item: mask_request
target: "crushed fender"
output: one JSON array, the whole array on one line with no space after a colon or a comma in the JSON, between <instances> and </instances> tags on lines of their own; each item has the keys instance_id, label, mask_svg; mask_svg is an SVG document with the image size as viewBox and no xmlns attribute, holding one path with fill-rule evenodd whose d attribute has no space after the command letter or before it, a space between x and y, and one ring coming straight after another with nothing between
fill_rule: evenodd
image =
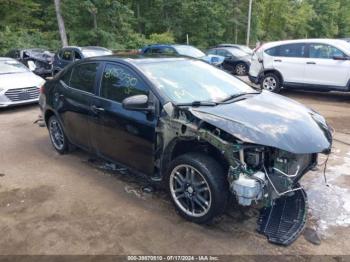
<instances>
[{"instance_id":1,"label":"crushed fender","mask_svg":"<svg viewBox=\"0 0 350 262\"><path fill-rule=\"evenodd\" d=\"M262 209L258 221L258 232L266 236L271 243L287 246L295 241L303 231L307 218L307 212L308 206L306 192L302 189L295 191L293 195L279 198L274 201L273 205Z\"/></svg>"}]
</instances>

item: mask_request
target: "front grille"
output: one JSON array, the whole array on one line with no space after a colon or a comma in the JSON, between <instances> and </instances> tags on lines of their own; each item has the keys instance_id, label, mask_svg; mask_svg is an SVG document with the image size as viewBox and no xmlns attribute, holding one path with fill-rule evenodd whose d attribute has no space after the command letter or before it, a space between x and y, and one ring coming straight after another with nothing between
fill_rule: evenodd
<instances>
[{"instance_id":1,"label":"front grille","mask_svg":"<svg viewBox=\"0 0 350 262\"><path fill-rule=\"evenodd\" d=\"M39 97L40 89L41 88L35 87L26 87L28 88L23 88L11 89L5 92L5 96L9 99L14 102L29 100L36 99Z\"/></svg>"}]
</instances>

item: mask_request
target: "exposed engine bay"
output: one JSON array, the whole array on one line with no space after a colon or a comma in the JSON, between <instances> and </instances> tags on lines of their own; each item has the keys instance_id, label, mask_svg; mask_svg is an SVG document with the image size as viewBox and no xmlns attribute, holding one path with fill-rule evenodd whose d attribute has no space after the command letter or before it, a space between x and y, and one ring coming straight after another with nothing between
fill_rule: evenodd
<instances>
[{"instance_id":1,"label":"exposed engine bay","mask_svg":"<svg viewBox=\"0 0 350 262\"><path fill-rule=\"evenodd\" d=\"M201 149L211 154L215 151L220 153L216 156L227 169L227 179L230 190L241 206L251 206L258 203L263 204L258 222L257 231L267 236L268 240L273 243L283 245L289 245L300 235L306 223L307 211L307 199L306 194L299 182L302 177L317 164L317 157L318 153L330 154L331 138L329 144L329 148L325 148L318 152L310 152L292 153L282 149L266 145L255 143L243 141L235 136L236 128L230 133L216 126L217 120L210 122L193 110L180 109L168 105L164 108L167 114L162 118L158 130L158 137L159 151L163 151L165 156L159 163L159 169L169 161L171 151L178 141L194 141L202 147ZM240 132L245 132L240 123ZM329 138L332 135L327 133L325 137Z\"/></svg>"}]
</instances>

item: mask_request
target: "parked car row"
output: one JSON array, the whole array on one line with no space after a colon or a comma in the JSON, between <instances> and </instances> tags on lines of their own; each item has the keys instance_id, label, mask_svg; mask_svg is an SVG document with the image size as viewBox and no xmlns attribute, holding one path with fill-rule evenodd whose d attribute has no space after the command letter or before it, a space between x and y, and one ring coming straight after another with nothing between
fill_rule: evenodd
<instances>
[{"instance_id":1,"label":"parked car row","mask_svg":"<svg viewBox=\"0 0 350 262\"><path fill-rule=\"evenodd\" d=\"M207 55L194 47L186 45L151 45L142 49L140 56L124 58L109 55L109 50L97 47L65 47L56 54L52 67L58 73L46 83L18 61L8 58L0 59L0 76L5 87L0 86L0 106L37 101L40 87L40 108L54 149L61 154L67 153L75 146L124 167L128 170L140 173L165 186L177 212L187 220L198 223L208 223L224 212L231 199L235 197L239 205L248 207L260 202L263 206L258 222L258 231L266 236L271 242L284 245L290 244L301 234L306 222L307 212L307 200L306 193L299 183L301 178L317 164L318 154L330 154L332 145L332 134L326 121L322 116L298 103L268 91L258 91L233 76L232 72L241 74L249 69L251 79L261 83L263 89L277 92L281 86L287 86L285 72L294 78L298 73L305 77L307 65L316 65L327 58L338 62L337 66L347 63L349 55L345 41L335 40L331 44L320 41L302 40L291 42L279 42L264 45L255 51L250 61L251 51L243 47L225 44L211 48ZM288 69L298 64L304 65L299 71ZM324 65L317 70L329 70L331 66Z\"/></svg>"}]
</instances>

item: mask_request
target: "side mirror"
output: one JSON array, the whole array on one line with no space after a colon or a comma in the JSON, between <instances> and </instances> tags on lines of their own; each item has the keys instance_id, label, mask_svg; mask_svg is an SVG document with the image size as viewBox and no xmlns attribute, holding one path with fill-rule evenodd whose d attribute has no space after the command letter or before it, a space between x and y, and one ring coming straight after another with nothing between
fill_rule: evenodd
<instances>
[{"instance_id":1,"label":"side mirror","mask_svg":"<svg viewBox=\"0 0 350 262\"><path fill-rule=\"evenodd\" d=\"M128 97L123 100L122 103L123 108L127 110L138 111L154 112L154 107L150 105L149 104L148 97L145 95L133 95L135 96Z\"/></svg>"},{"instance_id":2,"label":"side mirror","mask_svg":"<svg viewBox=\"0 0 350 262\"><path fill-rule=\"evenodd\" d=\"M34 62L35 61L30 60L27 62L29 70L31 71L35 71L36 67L36 66Z\"/></svg>"},{"instance_id":3,"label":"side mirror","mask_svg":"<svg viewBox=\"0 0 350 262\"><path fill-rule=\"evenodd\" d=\"M341 60L345 61L346 60L350 60L350 57L342 56L333 56L333 60Z\"/></svg>"}]
</instances>

